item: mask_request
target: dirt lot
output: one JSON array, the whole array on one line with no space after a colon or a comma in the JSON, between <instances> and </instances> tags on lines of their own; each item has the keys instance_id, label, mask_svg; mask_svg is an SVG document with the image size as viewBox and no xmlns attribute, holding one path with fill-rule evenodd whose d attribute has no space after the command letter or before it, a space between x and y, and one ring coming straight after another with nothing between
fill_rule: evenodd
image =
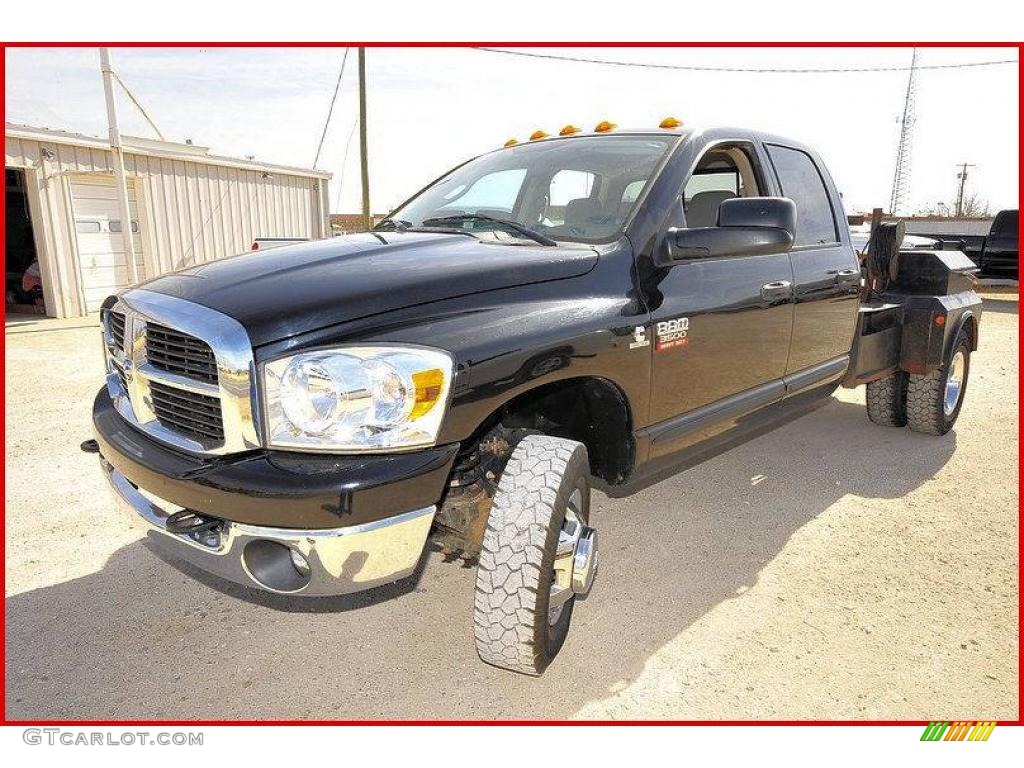
<instances>
[{"instance_id":1,"label":"dirt lot","mask_svg":"<svg viewBox=\"0 0 1024 768\"><path fill-rule=\"evenodd\" d=\"M1016 296L1004 294L987 303L982 348L974 358L966 404L955 432L939 439L874 427L865 418L862 391L844 391L818 412L622 501L596 497L594 516L604 548L595 592L579 608L563 654L541 679L518 677L485 666L476 659L471 632L472 572L427 556L417 579L352 598L302 602L236 588L158 558L110 502L94 458L76 447L89 435L89 408L101 371L99 332L89 321L8 322L6 337L6 522L7 716L11 718L653 718L698 719L727 718L1016 719L1018 711L1018 320Z\"/></svg>"}]
</instances>

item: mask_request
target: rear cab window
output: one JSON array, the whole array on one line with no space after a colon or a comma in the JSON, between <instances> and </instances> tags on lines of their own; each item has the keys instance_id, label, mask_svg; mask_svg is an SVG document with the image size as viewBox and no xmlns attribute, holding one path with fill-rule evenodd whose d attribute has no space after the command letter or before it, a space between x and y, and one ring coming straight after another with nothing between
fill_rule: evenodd
<instances>
[{"instance_id":1,"label":"rear cab window","mask_svg":"<svg viewBox=\"0 0 1024 768\"><path fill-rule=\"evenodd\" d=\"M820 171L809 154L801 150L774 144L765 144L784 196L794 201L797 209L797 220L794 247L828 246L838 244L839 240L835 216L827 187Z\"/></svg>"}]
</instances>

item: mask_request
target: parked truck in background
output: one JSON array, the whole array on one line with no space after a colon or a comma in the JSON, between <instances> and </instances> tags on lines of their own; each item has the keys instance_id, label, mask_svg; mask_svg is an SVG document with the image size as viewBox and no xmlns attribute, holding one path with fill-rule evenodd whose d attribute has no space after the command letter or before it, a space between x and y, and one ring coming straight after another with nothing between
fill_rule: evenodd
<instances>
[{"instance_id":1,"label":"parked truck in background","mask_svg":"<svg viewBox=\"0 0 1024 768\"><path fill-rule=\"evenodd\" d=\"M1019 243L1019 210L1001 210L994 219L990 230L983 244L979 264L982 274L1018 279Z\"/></svg>"},{"instance_id":2,"label":"parked truck in background","mask_svg":"<svg viewBox=\"0 0 1024 768\"><path fill-rule=\"evenodd\" d=\"M289 596L331 595L365 589L415 574L428 542L476 564L474 616L458 616L485 662L519 672L539 675L563 647L577 599L591 590L598 561L598 537L589 515L592 486L619 497L822 405L837 386L867 385L867 416L877 424L941 437L953 427L960 412L980 329L981 302L972 289L972 263L957 251L901 250L895 230L871 245L862 266L850 240L839 193L816 152L797 142L744 129L687 130L668 120L657 130L624 131L610 126L507 146L464 163L407 200L369 233L251 253L167 275L107 299L102 313L107 379L93 406L95 446L116 497L170 553L231 581ZM637 568L665 567L653 557Z\"/></svg>"}]
</instances>

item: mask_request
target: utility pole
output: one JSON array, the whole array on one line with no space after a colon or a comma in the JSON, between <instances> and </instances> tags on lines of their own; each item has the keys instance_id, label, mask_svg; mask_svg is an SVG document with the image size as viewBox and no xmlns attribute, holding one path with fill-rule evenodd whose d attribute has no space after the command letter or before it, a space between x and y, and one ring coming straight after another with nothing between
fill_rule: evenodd
<instances>
[{"instance_id":1,"label":"utility pole","mask_svg":"<svg viewBox=\"0 0 1024 768\"><path fill-rule=\"evenodd\" d=\"M367 138L366 78L365 71L365 48L361 47L358 50L359 103L360 137L362 208L363 225L367 231L372 228L371 209L370 205L368 159Z\"/></svg>"},{"instance_id":2,"label":"utility pole","mask_svg":"<svg viewBox=\"0 0 1024 768\"><path fill-rule=\"evenodd\" d=\"M916 121L915 111L917 51L914 47L906 91L904 107L902 118L890 204L890 213L895 215L902 211L904 204L909 193L912 153L912 144L913 132Z\"/></svg>"},{"instance_id":3,"label":"utility pole","mask_svg":"<svg viewBox=\"0 0 1024 768\"><path fill-rule=\"evenodd\" d=\"M130 209L124 163L124 154L117 119L113 85L115 75L111 67L108 48L100 48L100 60L106 105L109 133L109 138L114 163L115 183L121 222L121 233L124 245L124 252L127 263L129 277L132 283L138 283L139 277L135 258Z\"/></svg>"},{"instance_id":4,"label":"utility pole","mask_svg":"<svg viewBox=\"0 0 1024 768\"><path fill-rule=\"evenodd\" d=\"M957 176L959 182L959 186L956 206L955 211L955 216L960 217L963 212L963 200L966 180L968 176L967 168L972 167L976 164L962 163L957 166L961 169Z\"/></svg>"}]
</instances>

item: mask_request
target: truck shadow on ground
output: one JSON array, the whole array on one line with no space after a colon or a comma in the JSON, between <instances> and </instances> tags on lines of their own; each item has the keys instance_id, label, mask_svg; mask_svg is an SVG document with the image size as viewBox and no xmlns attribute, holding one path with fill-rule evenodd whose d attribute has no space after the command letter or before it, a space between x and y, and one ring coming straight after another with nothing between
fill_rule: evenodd
<instances>
[{"instance_id":1,"label":"truck shadow on ground","mask_svg":"<svg viewBox=\"0 0 1024 768\"><path fill-rule=\"evenodd\" d=\"M172 569L139 541L118 550L98 573L7 598L7 712L10 719L268 719L569 718L585 704L638 677L648 657L710 610L756 582L762 569L784 548L792 534L846 495L893 499L893 515L900 514L899 499L935 475L954 454L955 432L938 439L870 425L861 405L832 400L825 408L623 500L596 496L592 520L601 531L602 565L593 594L576 608L573 629L560 657L538 680L502 672L478 662L472 643L472 571L442 562L439 554L426 555L418 573L405 582L364 594L306 602L233 587L179 565Z\"/></svg>"}]
</instances>

